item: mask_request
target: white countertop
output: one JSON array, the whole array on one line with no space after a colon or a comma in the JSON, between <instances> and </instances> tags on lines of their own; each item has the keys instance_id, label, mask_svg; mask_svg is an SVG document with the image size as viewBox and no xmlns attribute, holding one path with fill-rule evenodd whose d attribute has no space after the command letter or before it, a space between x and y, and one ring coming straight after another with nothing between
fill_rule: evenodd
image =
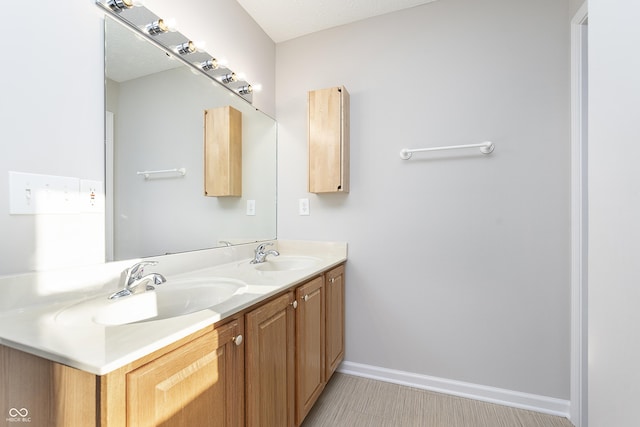
<instances>
[{"instance_id":1,"label":"white countertop","mask_svg":"<svg viewBox=\"0 0 640 427\"><path fill-rule=\"evenodd\" d=\"M37 274L0 278L0 290L6 298L0 305L0 344L20 350L98 375L103 375L155 351L207 326L224 319L345 261L347 257L347 243L325 242L274 241L274 247L284 256L308 256L319 260L313 267L289 271L261 271L248 264L256 244L236 246L182 254L153 257L160 263L148 270L165 275L168 283L186 278L229 278L247 283L243 292L209 309L167 319L114 326L101 325L90 320L70 324L56 320L58 313L78 302L101 295L106 298L116 289L119 271L140 260L112 263L53 274ZM89 273L92 280L85 279L86 287L82 286L83 280Z\"/></svg>"}]
</instances>

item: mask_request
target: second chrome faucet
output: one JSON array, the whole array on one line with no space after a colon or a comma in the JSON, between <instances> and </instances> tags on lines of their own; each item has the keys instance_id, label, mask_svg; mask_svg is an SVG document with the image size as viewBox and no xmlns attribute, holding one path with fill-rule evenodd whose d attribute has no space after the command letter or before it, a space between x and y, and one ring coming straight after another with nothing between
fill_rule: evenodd
<instances>
[{"instance_id":1,"label":"second chrome faucet","mask_svg":"<svg viewBox=\"0 0 640 427\"><path fill-rule=\"evenodd\" d=\"M274 244L269 242L270 243L263 243L257 246L254 252L254 259L249 262L252 264L257 264L265 262L267 255L279 256L280 255L278 251L273 249L269 250L265 250L267 246L271 246Z\"/></svg>"}]
</instances>

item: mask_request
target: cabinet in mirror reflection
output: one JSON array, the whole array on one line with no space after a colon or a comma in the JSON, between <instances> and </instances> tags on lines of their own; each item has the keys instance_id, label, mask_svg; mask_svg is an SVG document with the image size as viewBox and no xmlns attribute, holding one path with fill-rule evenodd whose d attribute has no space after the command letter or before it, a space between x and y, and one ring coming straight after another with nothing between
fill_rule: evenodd
<instances>
[{"instance_id":1,"label":"cabinet in mirror reflection","mask_svg":"<svg viewBox=\"0 0 640 427\"><path fill-rule=\"evenodd\" d=\"M107 246L107 261L153 256L276 238L276 124L274 120L210 79L193 71L107 16L105 20L106 69L106 110L113 120L107 120ZM241 197L205 197L203 111L230 105L242 114ZM138 175L140 171L167 170L184 169L187 174ZM255 206L255 215L247 215L247 199Z\"/></svg>"}]
</instances>

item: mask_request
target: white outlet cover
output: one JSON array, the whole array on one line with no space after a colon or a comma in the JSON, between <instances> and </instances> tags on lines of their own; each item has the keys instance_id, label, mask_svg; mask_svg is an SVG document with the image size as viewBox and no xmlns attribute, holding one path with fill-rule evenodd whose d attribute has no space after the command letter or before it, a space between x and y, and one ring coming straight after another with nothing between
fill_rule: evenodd
<instances>
[{"instance_id":1,"label":"white outlet cover","mask_svg":"<svg viewBox=\"0 0 640 427\"><path fill-rule=\"evenodd\" d=\"M91 212L100 213L105 212L105 198L103 182L99 181L80 179L79 208L80 212Z\"/></svg>"}]
</instances>

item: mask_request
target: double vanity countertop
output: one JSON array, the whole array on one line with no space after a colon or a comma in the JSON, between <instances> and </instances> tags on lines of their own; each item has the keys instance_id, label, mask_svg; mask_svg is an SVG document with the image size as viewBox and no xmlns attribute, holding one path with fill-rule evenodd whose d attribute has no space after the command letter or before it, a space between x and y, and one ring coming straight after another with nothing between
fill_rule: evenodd
<instances>
[{"instance_id":1,"label":"double vanity countertop","mask_svg":"<svg viewBox=\"0 0 640 427\"><path fill-rule=\"evenodd\" d=\"M67 271L0 278L0 290L6 298L0 305L0 344L98 375L106 374L210 325L225 319L272 296L297 285L347 260L347 243L332 242L273 241L274 245L267 249L278 249L282 258L270 256L266 260L274 265L281 259L310 260L294 268L275 271L250 264L257 243L179 254L153 257L159 264L147 268L148 272L163 274L168 281L155 290L109 302L115 304L127 303L126 298L154 297L153 292L164 292L163 286L179 295L178 287L185 283L229 282L241 284L240 289L229 298L209 308L182 315L156 320L110 325L95 321L94 313L87 313L86 317L69 315L70 308L105 299L117 289L120 272L141 260L122 261ZM135 317L136 306L132 305L130 312Z\"/></svg>"}]
</instances>

